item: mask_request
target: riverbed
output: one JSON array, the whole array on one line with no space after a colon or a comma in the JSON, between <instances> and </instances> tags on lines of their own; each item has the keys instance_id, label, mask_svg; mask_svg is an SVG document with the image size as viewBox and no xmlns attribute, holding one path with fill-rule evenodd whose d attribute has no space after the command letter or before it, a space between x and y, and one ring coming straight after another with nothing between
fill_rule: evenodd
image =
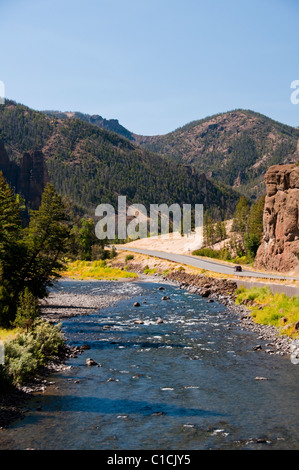
<instances>
[{"instance_id":1,"label":"riverbed","mask_svg":"<svg viewBox=\"0 0 299 470\"><path fill-rule=\"evenodd\" d=\"M207 299L167 282L138 282L122 283L116 282L60 281L59 290L65 294L101 296L110 295L119 301L90 313L63 318L62 329L70 346L85 346L89 348L67 361L66 368L49 377L50 384L44 392L36 393L26 404L26 412L24 418L14 422L0 433L0 449L85 450L168 449L200 450L211 449L299 449L299 410L297 406L299 385L299 366L294 365L287 356L265 354L263 341L259 339L261 350L256 350L257 334L243 329L237 314L221 303ZM86 366L87 359L93 359L95 366Z\"/></svg>"}]
</instances>

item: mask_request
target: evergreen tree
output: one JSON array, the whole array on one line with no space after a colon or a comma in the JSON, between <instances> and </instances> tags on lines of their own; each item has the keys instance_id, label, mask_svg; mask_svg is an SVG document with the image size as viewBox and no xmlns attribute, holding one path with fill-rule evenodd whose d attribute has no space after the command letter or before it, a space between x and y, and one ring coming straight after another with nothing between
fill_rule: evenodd
<instances>
[{"instance_id":1,"label":"evergreen tree","mask_svg":"<svg viewBox=\"0 0 299 470\"><path fill-rule=\"evenodd\" d=\"M17 308L16 317L14 321L14 325L22 328L26 328L27 333L32 326L35 320L39 317L40 313L37 300L34 296L29 290L27 286L19 297L18 307Z\"/></svg>"},{"instance_id":2,"label":"evergreen tree","mask_svg":"<svg viewBox=\"0 0 299 470\"><path fill-rule=\"evenodd\" d=\"M265 197L261 196L256 203L253 204L250 210L248 218L248 233L244 237L244 242L245 248L248 254L252 258L254 258L256 254L262 240L263 230L263 217L265 201Z\"/></svg>"},{"instance_id":3,"label":"evergreen tree","mask_svg":"<svg viewBox=\"0 0 299 470\"><path fill-rule=\"evenodd\" d=\"M221 241L227 238L226 228L225 226L225 222L223 221L219 221L216 223L215 230L215 236L218 241Z\"/></svg>"},{"instance_id":4,"label":"evergreen tree","mask_svg":"<svg viewBox=\"0 0 299 470\"><path fill-rule=\"evenodd\" d=\"M41 298L45 296L47 292L47 287L53 283L51 282L59 277L59 273L64 265L62 259L66 253L68 248L68 240L70 231L67 214L60 195L56 193L54 187L49 183L45 189L42 198L40 208L36 211L32 211L29 226L26 232L26 242L28 253L27 259L21 270L20 280L18 286L18 294L28 287L36 297Z\"/></svg>"},{"instance_id":5,"label":"evergreen tree","mask_svg":"<svg viewBox=\"0 0 299 470\"><path fill-rule=\"evenodd\" d=\"M26 251L24 243L21 220L21 204L19 199L14 194L3 176L2 172L0 172L0 323L4 325L9 325L9 323L14 317L15 309L14 294L19 275L19 269L26 255Z\"/></svg>"},{"instance_id":6,"label":"evergreen tree","mask_svg":"<svg viewBox=\"0 0 299 470\"><path fill-rule=\"evenodd\" d=\"M92 257L92 246L97 243L97 239L95 233L95 226L94 222L91 218L87 219L83 218L81 221L81 227L79 231L78 244L79 242L80 255L81 259L85 260L90 261Z\"/></svg>"},{"instance_id":7,"label":"evergreen tree","mask_svg":"<svg viewBox=\"0 0 299 470\"><path fill-rule=\"evenodd\" d=\"M248 218L250 210L249 204L247 200L244 196L241 196L237 205L236 208L233 220L233 231L237 232L243 235L247 232L248 226Z\"/></svg>"},{"instance_id":8,"label":"evergreen tree","mask_svg":"<svg viewBox=\"0 0 299 470\"><path fill-rule=\"evenodd\" d=\"M24 310L22 303L31 304L32 309L27 308L29 317L35 309L34 299L43 298L47 293L47 289L55 279L59 278L59 273L63 266L62 259L68 248L68 239L69 231L68 220L65 209L60 196L56 194L52 185L48 185L44 191L40 208L30 214L31 219L28 228L23 228L21 220L22 205L19 198L15 196L0 172L0 325L9 326L15 320L17 313L20 321L21 316L20 311ZM26 292L26 302L23 298Z\"/></svg>"},{"instance_id":9,"label":"evergreen tree","mask_svg":"<svg viewBox=\"0 0 299 470\"><path fill-rule=\"evenodd\" d=\"M206 246L213 245L215 242L215 236L214 221L212 217L207 213L205 213L204 216L204 223L203 230L204 242Z\"/></svg>"}]
</instances>

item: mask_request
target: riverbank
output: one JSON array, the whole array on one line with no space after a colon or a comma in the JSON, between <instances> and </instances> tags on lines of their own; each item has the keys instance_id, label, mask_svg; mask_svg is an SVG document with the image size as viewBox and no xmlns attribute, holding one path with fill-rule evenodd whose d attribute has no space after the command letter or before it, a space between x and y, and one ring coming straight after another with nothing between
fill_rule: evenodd
<instances>
[{"instance_id":1,"label":"riverbank","mask_svg":"<svg viewBox=\"0 0 299 470\"><path fill-rule=\"evenodd\" d=\"M87 315L112 305L121 300L122 300L128 297L124 295L114 296L116 295L101 295L81 294L64 292L56 289L51 292L48 297L40 301L41 314L44 319L53 322L57 322L78 315Z\"/></svg>"},{"instance_id":2,"label":"riverbank","mask_svg":"<svg viewBox=\"0 0 299 470\"><path fill-rule=\"evenodd\" d=\"M234 279L227 279L223 277L213 277L204 273L189 273L177 266L172 270L164 264L158 268L156 263L152 274L145 275L144 271L148 265L143 265L146 261L150 263L156 260L143 260L142 264L139 258L138 265L130 264L130 269L139 274L138 278L127 278L126 281L134 284L134 280L151 282L173 283L190 292L207 298L208 302L216 301L223 304L227 307L227 314L235 311L238 315L240 327L254 332L258 338L255 350L259 353L283 355L291 355L292 341L286 337L279 336L276 328L255 323L248 308L243 305L235 305L237 284ZM112 305L131 296L110 294L110 295L81 294L65 292L58 289L53 289L48 298L41 302L42 317L50 322L57 323L63 320L74 316L90 314ZM68 359L82 352L79 348L69 348L67 344L60 357L55 358L41 370L39 376L34 379L26 386L13 388L6 397L0 397L0 427L5 428L13 420L22 417L26 400L36 392L44 391L49 384L47 377L50 374L68 367L66 363ZM266 347L259 345L258 340L266 342Z\"/></svg>"},{"instance_id":3,"label":"riverbank","mask_svg":"<svg viewBox=\"0 0 299 470\"><path fill-rule=\"evenodd\" d=\"M227 306L229 311L237 312L240 322L240 327L247 330L253 331L257 336L257 340L267 341L265 350L260 344L256 345L256 351L263 351L268 354L275 354L283 356L291 354L294 342L289 336L280 335L278 330L275 326L259 324L255 322L247 305L236 305L236 297L237 283L233 280L219 279L202 275L196 275L183 272L172 272L164 276L168 279L177 283L180 287L185 289L192 293L200 295L209 299L209 301L217 301Z\"/></svg>"},{"instance_id":4,"label":"riverbank","mask_svg":"<svg viewBox=\"0 0 299 470\"><path fill-rule=\"evenodd\" d=\"M59 354L51 359L47 364L38 371L38 375L34 377L24 385L10 386L0 396L0 430L6 428L12 421L22 418L26 410L26 401L35 393L44 391L51 383L48 379L49 375L62 370L66 370L69 366L66 365L67 360L74 357L82 352L85 348L71 347L65 344ZM113 293L105 295L68 293L60 289L55 288L50 292L48 297L40 301L41 317L45 320L56 324L66 319L80 315L87 315L116 304L118 301L123 300L129 297L128 295L122 295ZM122 282L129 282L138 277L134 275L134 278L130 277L121 279ZM68 277L62 280L67 281ZM71 282L76 282L72 278Z\"/></svg>"}]
</instances>

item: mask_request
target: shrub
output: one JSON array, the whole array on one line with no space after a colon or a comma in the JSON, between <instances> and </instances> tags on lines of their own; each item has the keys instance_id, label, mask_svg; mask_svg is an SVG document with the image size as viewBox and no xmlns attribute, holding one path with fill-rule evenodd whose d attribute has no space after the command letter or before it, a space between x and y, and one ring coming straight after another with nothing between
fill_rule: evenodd
<instances>
[{"instance_id":1,"label":"shrub","mask_svg":"<svg viewBox=\"0 0 299 470\"><path fill-rule=\"evenodd\" d=\"M37 320L34 324L30 332L19 334L16 338L5 343L5 360L4 371L11 380L13 384L23 384L36 374L39 368L47 363L53 356L57 355L64 344L64 339L59 325L52 325L48 322L43 320Z\"/></svg>"},{"instance_id":2,"label":"shrub","mask_svg":"<svg viewBox=\"0 0 299 470\"><path fill-rule=\"evenodd\" d=\"M145 269L144 270L144 274L147 274L145 275L149 274L152 275L150 274L155 274L157 272L155 268L149 269L151 268L147 268Z\"/></svg>"},{"instance_id":3,"label":"shrub","mask_svg":"<svg viewBox=\"0 0 299 470\"><path fill-rule=\"evenodd\" d=\"M129 254L125 257L125 261L127 264L127 261L132 260L134 259L134 255L130 254Z\"/></svg>"}]
</instances>

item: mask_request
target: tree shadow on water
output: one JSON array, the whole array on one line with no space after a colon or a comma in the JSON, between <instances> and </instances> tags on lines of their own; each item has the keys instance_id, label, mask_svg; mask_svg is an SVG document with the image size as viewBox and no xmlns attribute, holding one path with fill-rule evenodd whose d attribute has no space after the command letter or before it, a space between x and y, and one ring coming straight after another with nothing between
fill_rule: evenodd
<instances>
[{"instance_id":1,"label":"tree shadow on water","mask_svg":"<svg viewBox=\"0 0 299 470\"><path fill-rule=\"evenodd\" d=\"M214 416L227 416L223 413L196 408L186 408L166 403L153 403L145 401L136 401L128 399L113 399L107 398L70 396L64 397L51 395L50 402L43 404L42 409L35 417L35 424L42 419L49 417L48 413L85 413L98 414L103 416L108 415L123 415L145 417L155 416L157 413L169 416L186 417L200 417L204 418Z\"/></svg>"}]
</instances>

